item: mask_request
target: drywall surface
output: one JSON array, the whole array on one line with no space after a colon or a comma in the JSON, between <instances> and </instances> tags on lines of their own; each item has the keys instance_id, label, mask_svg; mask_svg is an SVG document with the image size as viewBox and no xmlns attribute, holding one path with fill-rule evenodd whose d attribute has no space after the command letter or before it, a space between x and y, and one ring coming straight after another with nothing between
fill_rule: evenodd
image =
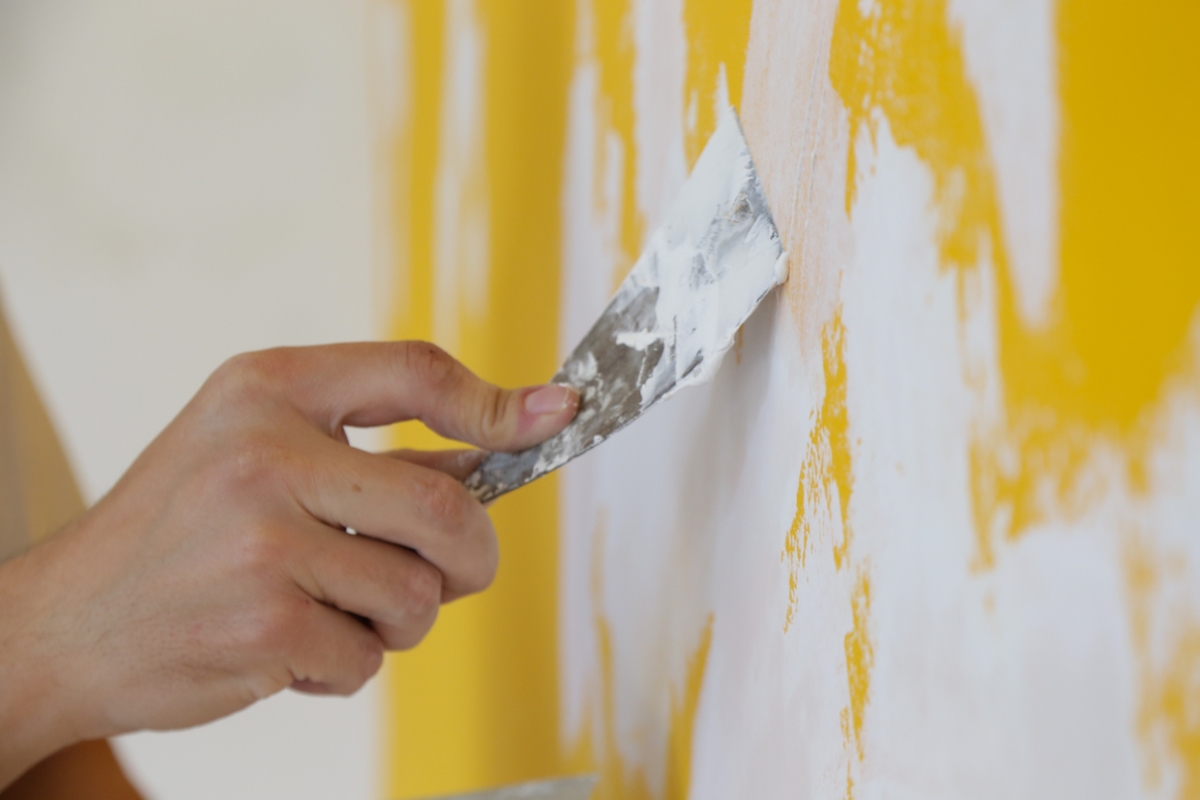
<instances>
[{"instance_id":1,"label":"drywall surface","mask_svg":"<svg viewBox=\"0 0 1200 800\"><path fill-rule=\"evenodd\" d=\"M0 273L7 315L90 501L102 494L222 360L236 352L276 345L368 338L376 334L372 321L372 160L366 60L367 8L361 3L36 0L0 3ZM182 800L221 798L368 798L378 795L378 696L372 686L350 701L285 693L228 720L180 733L135 735L118 741L119 754L148 797Z\"/></svg>"},{"instance_id":2,"label":"drywall surface","mask_svg":"<svg viewBox=\"0 0 1200 800\"><path fill-rule=\"evenodd\" d=\"M1195 150L1180 131L1194 125L1200 63L1177 29L1197 22L1187 4L921 2L906 0L718 3L625 2L580 4L568 134L563 344L579 339L667 206L725 94L736 103L792 262L790 283L752 319L712 385L682 393L563 473L560 668L563 743L602 775L599 797L1200 797L1200 361L1200 260L1183 218L1197 218Z\"/></svg>"},{"instance_id":3,"label":"drywall surface","mask_svg":"<svg viewBox=\"0 0 1200 800\"><path fill-rule=\"evenodd\" d=\"M489 376L521 383L551 375L558 362L545 349L556 319L558 360L584 335L661 220L727 102L737 107L790 260L790 279L745 326L712 384L683 392L555 478L501 499L494 508L503 541L499 593L448 608L428 647L393 660L389 786L401 796L469 788L556 771L599 770L599 798L860 797L1200 797L1200 259L1195 244L1199 51L1187 41L1198 11L1180 0L1136 4L1074 0L586 0L557 4L397 2L410 22L412 98L396 136L396 331L436 338ZM558 501L557 533L541 504ZM546 629L547 602L559 623Z\"/></svg>"}]
</instances>

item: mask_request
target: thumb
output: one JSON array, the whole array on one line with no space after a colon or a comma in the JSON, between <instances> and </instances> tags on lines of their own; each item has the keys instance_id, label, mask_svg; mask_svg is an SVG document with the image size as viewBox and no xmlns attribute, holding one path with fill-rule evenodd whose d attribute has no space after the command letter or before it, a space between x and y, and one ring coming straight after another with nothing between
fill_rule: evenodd
<instances>
[{"instance_id":1,"label":"thumb","mask_svg":"<svg viewBox=\"0 0 1200 800\"><path fill-rule=\"evenodd\" d=\"M286 348L255 354L249 363L252 370L269 375L293 404L311 420L332 431L344 425L371 427L416 418L443 436L493 451L514 451L526 449L556 434L574 418L579 406L579 394L570 387L552 384L511 390L502 389L483 380L438 347L425 342L343 344L303 348Z\"/></svg>"},{"instance_id":2,"label":"thumb","mask_svg":"<svg viewBox=\"0 0 1200 800\"><path fill-rule=\"evenodd\" d=\"M519 451L544 441L562 430L575 416L579 406L579 393L569 386L550 384L507 390L483 380L441 349L427 343L406 343L409 350L394 379L413 400L417 417L430 428L442 436L471 444L489 451Z\"/></svg>"},{"instance_id":3,"label":"thumb","mask_svg":"<svg viewBox=\"0 0 1200 800\"><path fill-rule=\"evenodd\" d=\"M483 381L468 372L461 391L451 395L448 404L423 421L440 434L493 451L517 451L531 447L558 433L575 417L579 404L579 394L569 386L552 384L505 390Z\"/></svg>"}]
</instances>

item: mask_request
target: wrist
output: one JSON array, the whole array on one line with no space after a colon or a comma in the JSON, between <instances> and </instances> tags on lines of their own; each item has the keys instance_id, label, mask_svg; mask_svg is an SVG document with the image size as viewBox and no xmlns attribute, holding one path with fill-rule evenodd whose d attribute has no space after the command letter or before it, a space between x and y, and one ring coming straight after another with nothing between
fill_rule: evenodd
<instances>
[{"instance_id":1,"label":"wrist","mask_svg":"<svg viewBox=\"0 0 1200 800\"><path fill-rule=\"evenodd\" d=\"M78 727L71 713L70 693L64 683L66 654L56 647L47 616L42 611L44 594L51 576L38 574L40 558L32 552L0 565L0 676L0 788L6 786L35 764L57 751L87 737Z\"/></svg>"}]
</instances>

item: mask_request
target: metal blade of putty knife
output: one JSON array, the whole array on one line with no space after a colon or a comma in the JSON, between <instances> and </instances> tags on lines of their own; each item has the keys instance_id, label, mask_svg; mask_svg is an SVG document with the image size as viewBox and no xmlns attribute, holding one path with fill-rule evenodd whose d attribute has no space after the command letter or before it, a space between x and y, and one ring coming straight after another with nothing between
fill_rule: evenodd
<instances>
[{"instance_id":1,"label":"metal blade of putty knife","mask_svg":"<svg viewBox=\"0 0 1200 800\"><path fill-rule=\"evenodd\" d=\"M739 329L766 295L786 278L786 257L735 111L728 106L664 221L595 324L551 380L571 385L581 392L580 408L575 420L556 436L522 453L491 453L464 483L474 496L484 503L550 472L597 445L677 390L711 379Z\"/></svg>"},{"instance_id":2,"label":"metal blade of putty knife","mask_svg":"<svg viewBox=\"0 0 1200 800\"><path fill-rule=\"evenodd\" d=\"M486 791L435 798L431 800L590 800L598 779L596 775L589 774L570 778L529 782Z\"/></svg>"}]
</instances>

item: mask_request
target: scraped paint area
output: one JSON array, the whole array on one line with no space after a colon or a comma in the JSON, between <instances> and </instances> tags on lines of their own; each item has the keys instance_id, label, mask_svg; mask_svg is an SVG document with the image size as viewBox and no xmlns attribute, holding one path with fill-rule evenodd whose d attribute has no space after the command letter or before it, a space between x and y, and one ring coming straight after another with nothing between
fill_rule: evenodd
<instances>
[{"instance_id":1,"label":"scraped paint area","mask_svg":"<svg viewBox=\"0 0 1200 800\"><path fill-rule=\"evenodd\" d=\"M416 78L408 118L405 148L434 155L415 163L406 194L411 297L397 301L424 332L452 318L462 355L510 376L492 338L557 313L557 330L506 341L509 350L537 343L543 379L586 334L653 239L728 103L737 109L785 255L771 265L785 281L728 341L736 355L712 364L711 380L679 393L560 473L556 539L535 504L512 508L504 558L538 560L500 613L453 620L450 659L404 673L454 721L457 773L483 781L522 750L509 725L522 702L537 709L524 764L562 772L596 770L600 798L856 797L1200 798L1200 265L1200 150L1193 141L1200 122L1200 6L1176 1L1011 0L576 0L559 23L565 45L544 91L520 90L539 70L507 83L493 76L500 15L485 4L411 4ZM506 152L545 166L531 212L513 199L525 179ZM477 40L487 69L457 83L449 64L422 74L420 60L469 62ZM620 343L643 355L663 345L659 331L626 331ZM536 239L542 272L506 273ZM508 680L523 651L539 678ZM589 381L599 364L575 361L571 379ZM541 97L559 98L558 112L532 117ZM408 750L434 759L426 743L406 733ZM520 143L541 134L545 158ZM411 701L396 713L436 713ZM666 319L697 310L673 305Z\"/></svg>"},{"instance_id":2,"label":"scraped paint area","mask_svg":"<svg viewBox=\"0 0 1200 800\"><path fill-rule=\"evenodd\" d=\"M824 384L824 395L806 444L796 492L796 510L785 539L783 554L789 568L789 590L784 632L790 627L797 611L798 583L816 532L822 529L833 532L835 538L828 547L835 567L840 571L847 563L852 536L849 513L853 475L846 402L846 383L844 347L844 327L839 314L825 326L821 343Z\"/></svg>"}]
</instances>

